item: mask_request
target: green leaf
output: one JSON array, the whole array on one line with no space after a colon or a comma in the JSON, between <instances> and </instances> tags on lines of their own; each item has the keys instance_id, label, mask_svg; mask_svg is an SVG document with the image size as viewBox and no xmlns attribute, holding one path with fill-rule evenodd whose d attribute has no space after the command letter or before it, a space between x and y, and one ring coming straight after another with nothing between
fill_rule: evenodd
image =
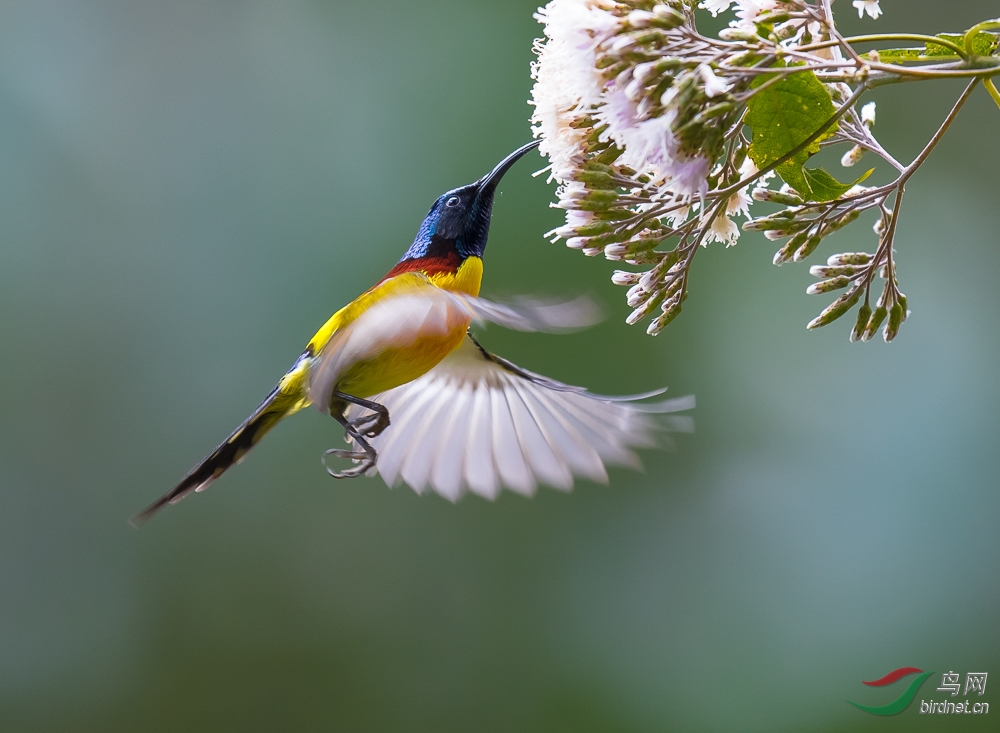
<instances>
[{"instance_id":1,"label":"green leaf","mask_svg":"<svg viewBox=\"0 0 1000 733\"><path fill-rule=\"evenodd\" d=\"M815 169L803 168L804 177L808 184L809 188L808 200L820 202L831 201L841 196L852 187L867 179L874 171L874 167L851 183L842 183L821 167Z\"/></svg>"},{"instance_id":2,"label":"green leaf","mask_svg":"<svg viewBox=\"0 0 1000 733\"><path fill-rule=\"evenodd\" d=\"M997 49L998 41L996 34L980 31L973 36L972 49L973 54L983 56L991 55ZM956 56L955 52L948 47L927 42L925 56L929 57ZM936 34L937 37L954 43L964 48L964 34Z\"/></svg>"},{"instance_id":3,"label":"green leaf","mask_svg":"<svg viewBox=\"0 0 1000 733\"><path fill-rule=\"evenodd\" d=\"M746 120L753 132L749 155L760 170L782 158L809 138L834 115L835 109L828 91L811 70L790 74L757 93L749 100ZM820 149L820 141L830 136L838 127L834 124L808 146L777 166L776 170L783 180L804 196L812 200L812 188L803 164ZM818 173L819 186L839 183L826 173L827 181ZM756 88L773 76L763 75L754 80L752 86Z\"/></svg>"},{"instance_id":4,"label":"green leaf","mask_svg":"<svg viewBox=\"0 0 1000 733\"><path fill-rule=\"evenodd\" d=\"M879 61L883 63L888 63L895 64L907 61L917 61L926 59L925 52L926 48L897 48L893 49L879 49L877 52ZM935 46L940 50L950 50L943 47ZM953 55L958 56L953 52L949 52Z\"/></svg>"}]
</instances>

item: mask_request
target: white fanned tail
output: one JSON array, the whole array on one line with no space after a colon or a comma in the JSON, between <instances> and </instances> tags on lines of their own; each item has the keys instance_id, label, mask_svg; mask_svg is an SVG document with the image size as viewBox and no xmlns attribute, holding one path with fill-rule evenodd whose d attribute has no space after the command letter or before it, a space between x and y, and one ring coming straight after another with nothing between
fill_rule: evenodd
<instances>
[{"instance_id":1,"label":"white fanned tail","mask_svg":"<svg viewBox=\"0 0 1000 733\"><path fill-rule=\"evenodd\" d=\"M391 425L371 442L379 455L375 469L390 487L403 481L420 494L432 490L453 502L468 491L493 500L503 487L530 496L540 483L569 491L576 476L607 483L606 464L640 467L634 448L654 447L657 429L690 432L693 428L692 417L670 414L694 408L694 396L654 402L639 402L664 392L620 397L601 396L533 374L485 351L469 336L462 345L422 377L372 398L389 410ZM353 421L368 411L353 405L346 416Z\"/></svg>"}]
</instances>

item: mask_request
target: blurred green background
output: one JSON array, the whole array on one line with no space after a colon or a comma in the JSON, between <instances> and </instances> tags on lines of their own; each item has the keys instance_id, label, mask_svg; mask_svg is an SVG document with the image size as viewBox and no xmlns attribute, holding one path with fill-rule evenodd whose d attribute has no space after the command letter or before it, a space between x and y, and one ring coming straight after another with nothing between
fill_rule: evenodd
<instances>
[{"instance_id":1,"label":"blurred green background","mask_svg":"<svg viewBox=\"0 0 1000 733\"><path fill-rule=\"evenodd\" d=\"M625 324L624 291L607 282L613 264L548 244L540 235L560 221L534 153L505 179L495 210L484 294L593 292L612 315L600 328L569 336L524 335L489 329L484 343L529 368L605 392L634 392L669 383L672 394L697 393L697 433L679 438L675 452L647 453L645 475L615 470L610 487L582 484L569 496L545 488L531 501L508 493L492 504L471 496L456 505L372 480L333 482L318 460L341 436L331 421L312 410L283 425L223 480L135 532L124 520L170 486L250 412L330 313L369 286L398 259L437 194L477 178L528 137L533 2L4 1L0 5L0 625L0 728L4 731L688 731L987 730L1000 712L1000 553L998 327L1000 112L980 89L908 191L898 244L901 283L914 312L895 343L848 344L846 321L812 333L803 328L829 298L806 297L806 265L771 266L775 246L756 234L700 253L685 314L656 340ZM859 682L908 665L939 671L987 671L992 716L946 720L909 710L892 719L867 716L843 700L881 704L900 691L867 689ZM910 160L942 119L962 84L939 82L879 90L878 134L898 158ZM957 31L998 12L997 2L883 1L885 17L873 25L841 0L836 7L847 31ZM837 234L814 258L873 247L870 221ZM942 699L936 673L916 699Z\"/></svg>"}]
</instances>

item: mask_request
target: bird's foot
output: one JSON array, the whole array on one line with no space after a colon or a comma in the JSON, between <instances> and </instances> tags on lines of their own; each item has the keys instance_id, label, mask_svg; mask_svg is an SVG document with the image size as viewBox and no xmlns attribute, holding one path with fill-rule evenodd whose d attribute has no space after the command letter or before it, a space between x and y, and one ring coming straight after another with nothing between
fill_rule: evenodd
<instances>
[{"instance_id":1,"label":"bird's foot","mask_svg":"<svg viewBox=\"0 0 1000 733\"><path fill-rule=\"evenodd\" d=\"M362 475L375 466L377 456L374 452L358 451L332 448L325 451L322 459L324 466L331 477L339 479L348 478L354 478ZM355 460L356 466L342 470L335 470L326 464L327 456L333 456L337 458Z\"/></svg>"},{"instance_id":2,"label":"bird's foot","mask_svg":"<svg viewBox=\"0 0 1000 733\"><path fill-rule=\"evenodd\" d=\"M363 475L374 468L378 457L375 449L368 443L367 438L377 437L390 423L388 408L383 405L339 392L334 392L334 398L342 402L349 402L371 411L372 414L366 415L353 421L348 421L344 415L345 411L331 402L331 414L344 428L346 442L353 442L359 450L350 450L331 448L324 453L323 462L329 474L335 478L353 478ZM339 471L335 471L325 464L328 455L352 460L356 463L354 467Z\"/></svg>"},{"instance_id":3,"label":"bird's foot","mask_svg":"<svg viewBox=\"0 0 1000 733\"><path fill-rule=\"evenodd\" d=\"M350 423L351 428L362 436L369 438L373 438L379 435L390 425L390 421L388 412L383 406L382 410L369 415L364 416Z\"/></svg>"},{"instance_id":4,"label":"bird's foot","mask_svg":"<svg viewBox=\"0 0 1000 733\"><path fill-rule=\"evenodd\" d=\"M349 432L368 438L374 438L381 434L390 424L389 410L382 404L343 393L339 391L334 391L330 407L331 415L335 416L341 412L342 408L338 408L337 404L351 403L368 410L372 413L358 418L352 421L345 422L342 418L337 418Z\"/></svg>"}]
</instances>

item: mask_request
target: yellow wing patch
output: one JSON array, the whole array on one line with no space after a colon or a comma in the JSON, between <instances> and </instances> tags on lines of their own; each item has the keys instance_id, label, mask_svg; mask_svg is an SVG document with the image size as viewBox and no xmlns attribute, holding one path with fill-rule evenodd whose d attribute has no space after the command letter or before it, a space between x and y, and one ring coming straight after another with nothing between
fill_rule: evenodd
<instances>
[{"instance_id":1,"label":"yellow wing patch","mask_svg":"<svg viewBox=\"0 0 1000 733\"><path fill-rule=\"evenodd\" d=\"M310 341L307 348L311 355L317 355L337 330L353 322L366 310L377 302L407 290L426 285L428 281L442 289L463 292L475 296L479 293L483 271L483 263L479 257L469 257L459 267L456 273L436 273L430 276L420 272L407 272L381 282L335 313L317 332Z\"/></svg>"}]
</instances>

